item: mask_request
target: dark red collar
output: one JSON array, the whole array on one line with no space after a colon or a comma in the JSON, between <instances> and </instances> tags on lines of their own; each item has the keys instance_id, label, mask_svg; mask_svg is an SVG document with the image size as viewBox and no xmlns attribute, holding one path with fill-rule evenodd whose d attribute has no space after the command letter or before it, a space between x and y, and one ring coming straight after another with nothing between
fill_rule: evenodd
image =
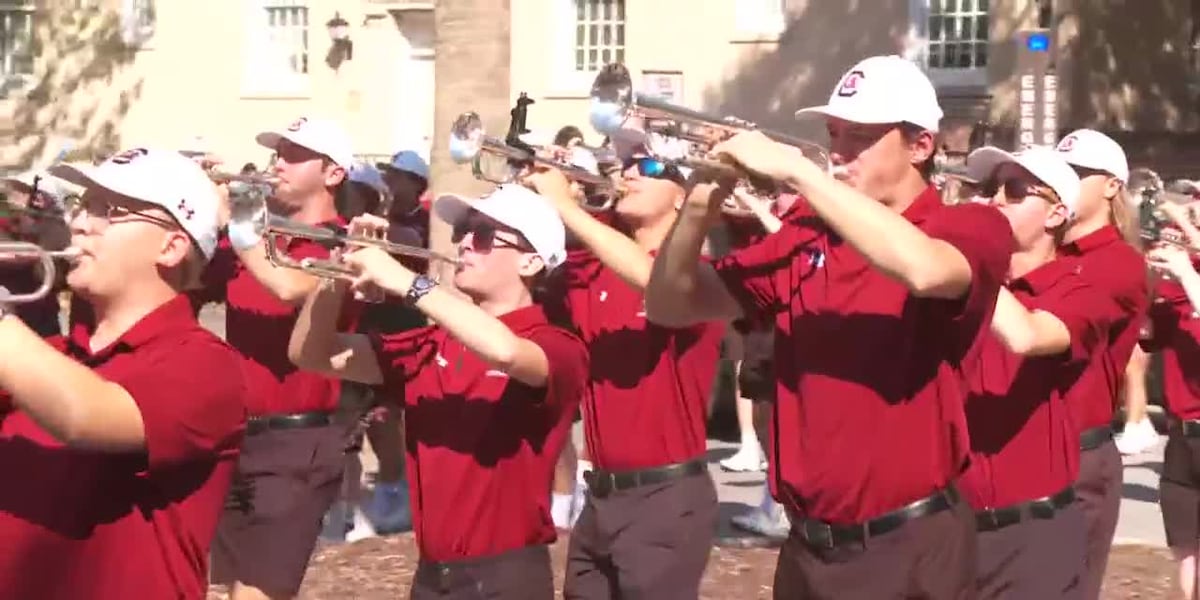
<instances>
[{"instance_id":1,"label":"dark red collar","mask_svg":"<svg viewBox=\"0 0 1200 600\"><path fill-rule=\"evenodd\" d=\"M1035 295L1039 295L1070 274L1080 272L1080 266L1074 261L1055 259L1036 268L1021 277L1009 282L1008 287L1014 290L1023 289Z\"/></svg>"},{"instance_id":2,"label":"dark red collar","mask_svg":"<svg viewBox=\"0 0 1200 600\"><path fill-rule=\"evenodd\" d=\"M937 189L933 185L929 185L923 190L902 214L906 219L915 224L919 224L925 220L937 210L945 206Z\"/></svg>"},{"instance_id":3,"label":"dark red collar","mask_svg":"<svg viewBox=\"0 0 1200 600\"><path fill-rule=\"evenodd\" d=\"M1118 229L1111 225L1106 225L1097 230L1059 248L1060 254L1074 256L1082 256L1111 243L1124 241Z\"/></svg>"},{"instance_id":4,"label":"dark red collar","mask_svg":"<svg viewBox=\"0 0 1200 600\"><path fill-rule=\"evenodd\" d=\"M94 323L89 327L78 326L71 329L68 346L70 352L79 358L95 358L106 357L121 351L131 351L163 335L193 328L197 321L187 295L179 294L161 305L146 315L106 348L96 352L90 350L91 337L94 330Z\"/></svg>"}]
</instances>

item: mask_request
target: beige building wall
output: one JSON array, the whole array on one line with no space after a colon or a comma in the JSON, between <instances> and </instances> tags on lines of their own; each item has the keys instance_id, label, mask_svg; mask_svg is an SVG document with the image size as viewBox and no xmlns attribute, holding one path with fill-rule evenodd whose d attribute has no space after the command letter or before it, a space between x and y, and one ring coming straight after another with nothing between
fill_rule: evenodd
<instances>
[{"instance_id":1,"label":"beige building wall","mask_svg":"<svg viewBox=\"0 0 1200 600\"><path fill-rule=\"evenodd\" d=\"M433 94L432 6L381 0L308 0L308 74L285 82L274 81L255 60L264 54L254 40L264 37L262 5L255 0L156 0L154 28L142 42L128 47L120 41L120 0L101 0L96 10L70 11L70 0L52 0L38 15L38 35L44 47L37 68L47 82L35 97L45 96L45 101L6 100L15 140L0 158L6 166L50 158L61 140L72 140L102 155L119 147L142 145L177 147L195 144L195 137L235 167L249 161L264 167L270 152L253 142L256 132L285 126L304 114L339 119L349 132L360 155L387 156L404 145L428 154L432 140ZM325 23L337 14L349 23L354 56L334 69L325 62L332 43ZM79 29L67 35L61 27ZM86 45L74 43L81 39L94 42Z\"/></svg>"}]
</instances>

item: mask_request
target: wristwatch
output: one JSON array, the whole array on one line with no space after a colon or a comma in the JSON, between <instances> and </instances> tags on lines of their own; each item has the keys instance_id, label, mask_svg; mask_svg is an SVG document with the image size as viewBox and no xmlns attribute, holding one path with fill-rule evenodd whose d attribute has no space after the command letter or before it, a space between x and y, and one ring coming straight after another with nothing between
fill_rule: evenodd
<instances>
[{"instance_id":1,"label":"wristwatch","mask_svg":"<svg viewBox=\"0 0 1200 600\"><path fill-rule=\"evenodd\" d=\"M412 306L437 286L437 281L422 274L415 277L409 289L404 298L404 301L407 305Z\"/></svg>"}]
</instances>

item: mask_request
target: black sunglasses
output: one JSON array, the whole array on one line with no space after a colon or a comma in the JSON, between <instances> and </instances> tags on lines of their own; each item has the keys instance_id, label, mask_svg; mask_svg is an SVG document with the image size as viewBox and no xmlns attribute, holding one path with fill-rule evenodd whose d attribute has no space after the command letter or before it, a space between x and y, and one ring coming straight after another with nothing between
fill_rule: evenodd
<instances>
[{"instance_id":1,"label":"black sunglasses","mask_svg":"<svg viewBox=\"0 0 1200 600\"><path fill-rule=\"evenodd\" d=\"M1001 180L991 178L981 183L979 187L980 194L987 198L993 198L1000 189L1004 190L1006 200L1010 203L1019 203L1029 196L1033 195L1050 199L1039 187L1026 180L1014 177Z\"/></svg>"},{"instance_id":2,"label":"black sunglasses","mask_svg":"<svg viewBox=\"0 0 1200 600\"><path fill-rule=\"evenodd\" d=\"M452 229L451 242L455 244L461 243L468 233L472 234L472 247L478 252L488 252L495 248L509 247L524 252L534 252L531 246L517 233L517 241L510 241L497 236L498 229L495 224L486 219L475 216L471 216L457 222Z\"/></svg>"},{"instance_id":3,"label":"black sunglasses","mask_svg":"<svg viewBox=\"0 0 1200 600\"><path fill-rule=\"evenodd\" d=\"M636 165L639 176L651 178L664 179L677 181L683 179L681 174L675 166L658 159L651 157L635 157L626 159L622 163L623 172Z\"/></svg>"}]
</instances>

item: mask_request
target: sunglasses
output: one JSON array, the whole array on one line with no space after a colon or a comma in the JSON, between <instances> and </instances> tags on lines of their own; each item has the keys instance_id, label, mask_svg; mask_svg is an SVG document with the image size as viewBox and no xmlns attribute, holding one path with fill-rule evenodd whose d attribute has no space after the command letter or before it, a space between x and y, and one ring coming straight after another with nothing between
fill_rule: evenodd
<instances>
[{"instance_id":1,"label":"sunglasses","mask_svg":"<svg viewBox=\"0 0 1200 600\"><path fill-rule=\"evenodd\" d=\"M992 178L982 183L979 188L980 194L986 198L993 198L1003 188L1007 202L1012 203L1019 203L1029 196L1037 196L1049 200L1053 199L1039 186L1019 178L1009 178L1002 180Z\"/></svg>"},{"instance_id":2,"label":"sunglasses","mask_svg":"<svg viewBox=\"0 0 1200 600\"><path fill-rule=\"evenodd\" d=\"M518 236L516 240L508 240L496 235L499 231L495 224L485 219L474 217L469 217L454 225L451 236L451 242L455 244L461 243L468 233L472 234L472 248L479 252L489 252L496 248L512 248L524 252L534 252L531 246Z\"/></svg>"},{"instance_id":3,"label":"sunglasses","mask_svg":"<svg viewBox=\"0 0 1200 600\"><path fill-rule=\"evenodd\" d=\"M627 170L632 167L636 166L638 174L643 177L662 179L677 180L682 179L681 174L675 166L658 159L651 157L637 157L626 159L622 164L623 170Z\"/></svg>"}]
</instances>

